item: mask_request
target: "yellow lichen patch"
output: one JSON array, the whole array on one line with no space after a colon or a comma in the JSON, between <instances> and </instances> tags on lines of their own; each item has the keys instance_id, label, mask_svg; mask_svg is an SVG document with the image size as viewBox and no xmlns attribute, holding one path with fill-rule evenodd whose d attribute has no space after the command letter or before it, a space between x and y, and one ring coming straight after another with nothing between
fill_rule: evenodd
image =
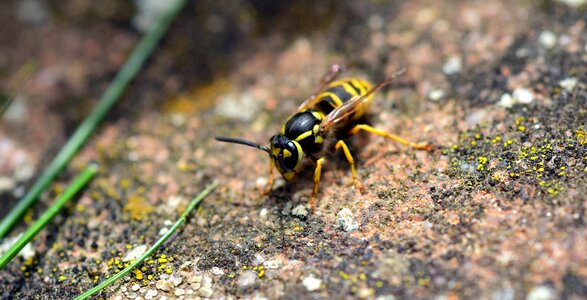
<instances>
[{"instance_id":1,"label":"yellow lichen patch","mask_svg":"<svg viewBox=\"0 0 587 300\"><path fill-rule=\"evenodd\" d=\"M153 207L147 203L145 198L140 196L133 195L129 197L123 209L124 212L130 214L133 219L140 220L153 211Z\"/></svg>"},{"instance_id":2,"label":"yellow lichen patch","mask_svg":"<svg viewBox=\"0 0 587 300\"><path fill-rule=\"evenodd\" d=\"M194 88L186 94L179 95L166 101L163 107L164 112L168 114L179 113L193 113L199 110L205 109L213 105L214 102L218 95L226 91L230 88L230 82L225 78L221 78L213 81L209 84Z\"/></svg>"},{"instance_id":3,"label":"yellow lichen patch","mask_svg":"<svg viewBox=\"0 0 587 300\"><path fill-rule=\"evenodd\" d=\"M583 126L580 126L575 132L575 137L576 137L579 144L582 145L587 145L587 131L583 129Z\"/></svg>"}]
</instances>

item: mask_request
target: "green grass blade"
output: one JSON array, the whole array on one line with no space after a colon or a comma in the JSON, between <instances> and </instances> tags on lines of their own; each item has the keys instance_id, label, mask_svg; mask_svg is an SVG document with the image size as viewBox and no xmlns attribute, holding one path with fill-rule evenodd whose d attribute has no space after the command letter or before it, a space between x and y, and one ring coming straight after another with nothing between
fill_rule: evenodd
<instances>
[{"instance_id":1,"label":"green grass blade","mask_svg":"<svg viewBox=\"0 0 587 300\"><path fill-rule=\"evenodd\" d=\"M125 275L135 268L147 258L171 236L175 233L175 231L185 223L189 214L219 183L214 182L209 185L193 199L177 221L166 234L162 236L159 240L138 259L123 270L116 274L112 277L104 281L97 286L87 291L74 299L78 300L85 299L95 294Z\"/></svg>"},{"instance_id":2,"label":"green grass blade","mask_svg":"<svg viewBox=\"0 0 587 300\"><path fill-rule=\"evenodd\" d=\"M65 145L50 164L25 195L2 221L0 224L0 239L3 239L14 225L18 222L28 207L29 207L37 200L40 194L66 165L77 151L84 143L106 114L119 98L129 83L136 75L165 32L171 22L187 1L183 0L176 0L173 7L160 17L158 21L145 35L133 51L125 64L120 70L100 99L97 105L90 114L80 125Z\"/></svg>"},{"instance_id":3,"label":"green grass blade","mask_svg":"<svg viewBox=\"0 0 587 300\"><path fill-rule=\"evenodd\" d=\"M56 201L18 240L0 259L0 270L4 268L22 249L28 243L46 226L63 207L68 202L96 175L98 168L96 164L91 164L84 169L81 174L76 177L73 182Z\"/></svg>"}]
</instances>

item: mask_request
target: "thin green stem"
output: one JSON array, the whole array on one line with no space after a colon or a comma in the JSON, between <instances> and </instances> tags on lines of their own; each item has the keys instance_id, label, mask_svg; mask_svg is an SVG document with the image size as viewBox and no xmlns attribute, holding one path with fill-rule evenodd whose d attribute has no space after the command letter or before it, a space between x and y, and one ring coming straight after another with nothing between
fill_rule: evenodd
<instances>
[{"instance_id":1,"label":"thin green stem","mask_svg":"<svg viewBox=\"0 0 587 300\"><path fill-rule=\"evenodd\" d=\"M133 51L125 64L120 70L100 99L97 105L90 114L80 125L65 145L50 164L25 195L2 221L0 224L0 240L8 234L10 230L20 219L24 213L38 198L41 193L67 164L89 137L98 124L120 97L128 84L134 78L165 32L169 25L187 1L183 0L176 0L173 7L161 16L159 20L145 35Z\"/></svg>"},{"instance_id":2,"label":"thin green stem","mask_svg":"<svg viewBox=\"0 0 587 300\"><path fill-rule=\"evenodd\" d=\"M52 220L63 207L68 202L96 175L98 168L96 164L91 164L84 169L81 174L76 177L73 182L55 202L10 248L0 259L0 270L4 268L25 246L29 242Z\"/></svg>"},{"instance_id":3,"label":"thin green stem","mask_svg":"<svg viewBox=\"0 0 587 300\"><path fill-rule=\"evenodd\" d=\"M149 249L139 258L123 270L101 283L97 286L87 291L83 294L75 298L77 300L86 299L100 291L120 278L124 276L136 267L152 254L159 247L169 239L175 232L175 231L185 223L189 214L219 183L214 182L209 185L192 200L186 209L181 215L174 225Z\"/></svg>"}]
</instances>

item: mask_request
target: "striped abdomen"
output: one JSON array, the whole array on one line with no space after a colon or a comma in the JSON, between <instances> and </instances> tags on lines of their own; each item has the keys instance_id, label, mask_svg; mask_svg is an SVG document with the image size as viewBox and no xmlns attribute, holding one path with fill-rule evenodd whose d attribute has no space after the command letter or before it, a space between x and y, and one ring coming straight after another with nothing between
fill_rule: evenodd
<instances>
[{"instance_id":1,"label":"striped abdomen","mask_svg":"<svg viewBox=\"0 0 587 300\"><path fill-rule=\"evenodd\" d=\"M329 84L326 89L316 96L315 104L312 108L321 112L325 115L329 113L335 108L350 100L354 97L366 94L372 87L370 83L362 79L352 78L348 78L336 81ZM353 120L361 118L367 111L373 95L370 95L353 115L348 118L348 120Z\"/></svg>"}]
</instances>

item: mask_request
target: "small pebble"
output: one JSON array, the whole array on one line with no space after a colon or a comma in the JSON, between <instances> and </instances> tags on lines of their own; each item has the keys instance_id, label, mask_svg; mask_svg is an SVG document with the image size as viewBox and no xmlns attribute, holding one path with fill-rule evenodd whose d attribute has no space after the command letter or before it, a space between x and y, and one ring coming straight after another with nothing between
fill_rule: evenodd
<instances>
[{"instance_id":1,"label":"small pebble","mask_svg":"<svg viewBox=\"0 0 587 300\"><path fill-rule=\"evenodd\" d=\"M161 290L166 291L170 291L172 288L172 282L168 280L164 279L161 279L156 282L156 287Z\"/></svg>"},{"instance_id":2,"label":"small pebble","mask_svg":"<svg viewBox=\"0 0 587 300\"><path fill-rule=\"evenodd\" d=\"M198 294L203 297L209 298L210 297L213 295L213 290L211 288L207 287L202 287L202 288L198 290Z\"/></svg>"},{"instance_id":3,"label":"small pebble","mask_svg":"<svg viewBox=\"0 0 587 300\"><path fill-rule=\"evenodd\" d=\"M202 275L198 275L200 274L196 275L192 275L188 280L189 283L200 283L202 280Z\"/></svg>"},{"instance_id":4,"label":"small pebble","mask_svg":"<svg viewBox=\"0 0 587 300\"><path fill-rule=\"evenodd\" d=\"M171 281L174 286L179 286L183 280L181 276L178 276L170 275L168 280Z\"/></svg>"},{"instance_id":5,"label":"small pebble","mask_svg":"<svg viewBox=\"0 0 587 300\"><path fill-rule=\"evenodd\" d=\"M149 289L145 294L145 299L153 299L158 294L157 290L153 289ZM161 300L163 298L162 296Z\"/></svg>"},{"instance_id":6,"label":"small pebble","mask_svg":"<svg viewBox=\"0 0 587 300\"><path fill-rule=\"evenodd\" d=\"M180 288L178 290L177 288L174 292L174 293L176 296L180 296L185 294L185 290Z\"/></svg>"},{"instance_id":7,"label":"small pebble","mask_svg":"<svg viewBox=\"0 0 587 300\"><path fill-rule=\"evenodd\" d=\"M305 277L302 282L302 283L306 288L309 292L315 291L319 289L322 283L322 280L317 278L312 275Z\"/></svg>"},{"instance_id":8,"label":"small pebble","mask_svg":"<svg viewBox=\"0 0 587 300\"><path fill-rule=\"evenodd\" d=\"M133 284L131 288L133 292L134 290L135 292L139 290L141 286L138 284L134 284L134 286Z\"/></svg>"},{"instance_id":9,"label":"small pebble","mask_svg":"<svg viewBox=\"0 0 587 300\"><path fill-rule=\"evenodd\" d=\"M205 275L203 278L202 285L204 287L211 287L212 285L212 280L209 276Z\"/></svg>"},{"instance_id":10,"label":"small pebble","mask_svg":"<svg viewBox=\"0 0 587 300\"><path fill-rule=\"evenodd\" d=\"M299 204L301 205L296 206L291 212L292 215L297 217L300 218L306 218L308 215L308 210L305 205Z\"/></svg>"},{"instance_id":11,"label":"small pebble","mask_svg":"<svg viewBox=\"0 0 587 300\"><path fill-rule=\"evenodd\" d=\"M353 214L351 210L347 208L343 208L338 212L337 217L337 223L339 227L348 232L358 229L359 225L354 219L354 218Z\"/></svg>"},{"instance_id":12,"label":"small pebble","mask_svg":"<svg viewBox=\"0 0 587 300\"><path fill-rule=\"evenodd\" d=\"M260 210L259 214L261 218L265 218L267 216L268 212L269 211L265 208L264 208Z\"/></svg>"}]
</instances>

